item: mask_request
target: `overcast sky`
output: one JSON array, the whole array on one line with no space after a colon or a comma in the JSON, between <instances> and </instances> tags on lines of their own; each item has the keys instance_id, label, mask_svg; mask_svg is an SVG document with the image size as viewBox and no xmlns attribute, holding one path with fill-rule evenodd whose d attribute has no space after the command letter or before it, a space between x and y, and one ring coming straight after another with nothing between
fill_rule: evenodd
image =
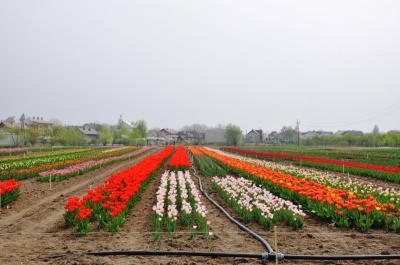
<instances>
[{"instance_id":1,"label":"overcast sky","mask_svg":"<svg viewBox=\"0 0 400 265\"><path fill-rule=\"evenodd\" d=\"M81 125L88 122L115 124L120 116L127 121L145 120L149 128L156 127L178 129L194 123L206 124L211 127L230 123L239 125L243 132L258 129L279 131L283 126L295 126L298 118L301 131L316 130L360 130L370 133L376 123L382 132L400 128L400 1L319 1L217 1L167 1L99 1L36 1L0 0L0 120L12 116L40 116L47 120L55 118L68 125Z\"/></svg>"}]
</instances>

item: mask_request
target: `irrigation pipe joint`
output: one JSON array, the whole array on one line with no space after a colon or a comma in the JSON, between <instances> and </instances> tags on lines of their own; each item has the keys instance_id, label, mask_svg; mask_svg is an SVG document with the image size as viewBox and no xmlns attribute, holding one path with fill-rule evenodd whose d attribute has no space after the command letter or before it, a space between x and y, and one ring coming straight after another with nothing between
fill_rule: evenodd
<instances>
[{"instance_id":1,"label":"irrigation pipe joint","mask_svg":"<svg viewBox=\"0 0 400 265\"><path fill-rule=\"evenodd\" d=\"M276 260L276 256L277 254L278 258L279 261L284 260L284 254L282 253L278 253L272 252L268 253L264 252L263 254L262 252L262 258L265 259L269 259L267 260L272 261Z\"/></svg>"}]
</instances>

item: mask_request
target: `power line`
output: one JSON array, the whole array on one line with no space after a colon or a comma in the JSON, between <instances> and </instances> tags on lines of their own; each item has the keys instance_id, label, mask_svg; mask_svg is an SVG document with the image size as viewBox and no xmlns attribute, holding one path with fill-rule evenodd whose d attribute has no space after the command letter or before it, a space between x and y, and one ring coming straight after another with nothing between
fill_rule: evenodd
<instances>
[{"instance_id":1,"label":"power line","mask_svg":"<svg viewBox=\"0 0 400 265\"><path fill-rule=\"evenodd\" d=\"M363 123L369 121L392 114L400 110L400 103L391 106L372 113L355 118L337 122L321 123L315 124L317 123L311 123L303 122L304 125L315 127L321 126L326 127L338 127L352 125Z\"/></svg>"}]
</instances>

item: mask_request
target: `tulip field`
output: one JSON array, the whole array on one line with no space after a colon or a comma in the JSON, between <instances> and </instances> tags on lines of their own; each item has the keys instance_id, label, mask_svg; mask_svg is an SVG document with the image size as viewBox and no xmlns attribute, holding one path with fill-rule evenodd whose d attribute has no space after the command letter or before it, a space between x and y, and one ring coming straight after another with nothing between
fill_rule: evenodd
<instances>
[{"instance_id":1,"label":"tulip field","mask_svg":"<svg viewBox=\"0 0 400 265\"><path fill-rule=\"evenodd\" d=\"M400 168L396 161L398 154L392 148L384 158L380 152L370 152L367 159L365 153L339 150L315 151L302 153L226 147L220 149L198 146L168 146L164 147L72 148L29 152L25 149L5 149L0 157L0 236L0 264L198 264L266 264L265 259L195 256L126 256L122 255L100 256L88 255L93 251L126 251L131 250L243 253L266 253L265 247L251 235L246 233L228 218L235 219L259 235L281 253L303 255L388 255L400 253ZM330 261L284 260L281 264L377 264L372 261ZM383 260L378 264L397 264L398 260ZM227 217L221 208L232 217Z\"/></svg>"}]
</instances>

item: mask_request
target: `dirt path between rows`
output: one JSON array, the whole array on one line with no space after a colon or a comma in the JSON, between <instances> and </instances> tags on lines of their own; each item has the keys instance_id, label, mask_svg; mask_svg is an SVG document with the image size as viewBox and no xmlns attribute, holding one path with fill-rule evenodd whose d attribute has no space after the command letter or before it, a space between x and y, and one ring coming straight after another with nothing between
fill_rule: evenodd
<instances>
[{"instance_id":1,"label":"dirt path between rows","mask_svg":"<svg viewBox=\"0 0 400 265\"><path fill-rule=\"evenodd\" d=\"M121 230L114 236L104 229L96 230L82 237L77 236L73 229L65 228L63 216L65 203L70 196L83 196L88 188L97 186L112 174L128 168L157 150L153 150L135 159L116 164L54 184L51 191L48 183L40 183L33 179L24 181L21 190L21 196L6 209L1 209L0 218L0 264L167 264L274 264L264 260L245 258L223 258L176 256L91 256L82 253L93 251L128 250L147 250L213 252L238 253L251 253L260 254L267 251L262 244L230 222L216 207L202 196L202 201L208 211L207 215L212 233L210 244L199 233L194 241L190 240L189 230L180 227L172 237L163 234L159 243L153 240L150 219L152 207L155 203L155 195L160 183L161 170L142 194L141 199L135 206L129 218ZM383 230L372 230L368 233L360 233L355 230L341 229L328 224L312 216L305 217L306 227L298 232L285 225L278 225L278 251L285 254L310 255L375 255L400 253L400 237L396 234ZM322 261L286 260L278 263L281 264L400 264L400 260L346 261ZM275 240L274 232L266 230L256 223L249 223L248 227L260 235L274 248ZM217 194L211 192L210 197L221 205L233 216L240 219ZM211 187L211 178L201 177L204 189ZM48 258L56 254L64 254L57 258ZM197 178L193 177L194 182L198 182Z\"/></svg>"}]
</instances>

